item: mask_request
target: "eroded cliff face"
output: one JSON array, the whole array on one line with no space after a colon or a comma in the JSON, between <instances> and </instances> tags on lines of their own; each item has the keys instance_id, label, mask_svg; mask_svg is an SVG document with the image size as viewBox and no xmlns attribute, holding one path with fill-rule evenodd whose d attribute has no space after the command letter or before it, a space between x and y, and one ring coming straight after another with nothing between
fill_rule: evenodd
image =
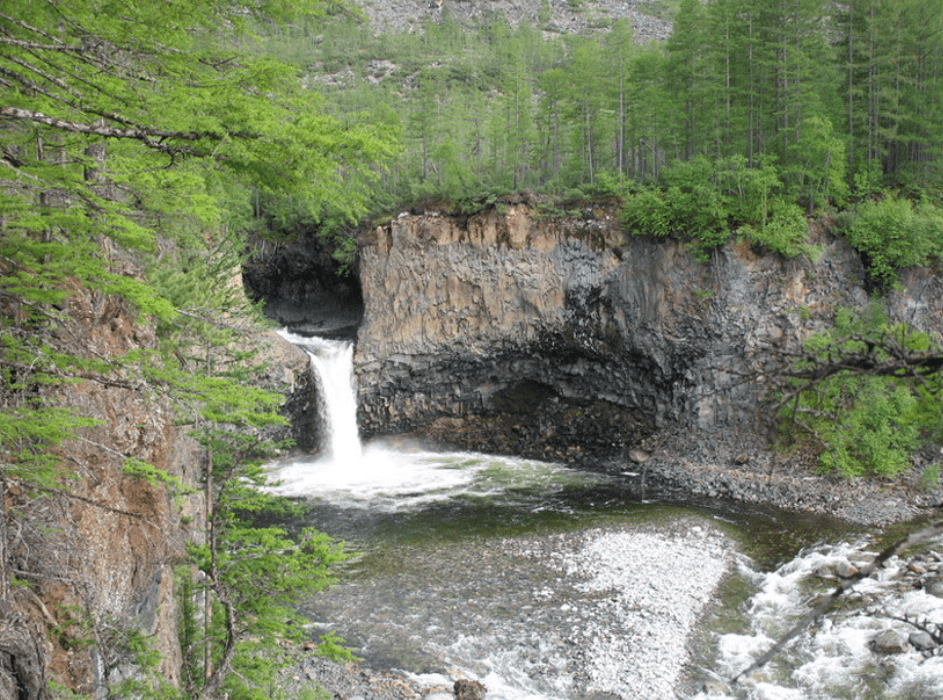
<instances>
[{"instance_id":1,"label":"eroded cliff face","mask_svg":"<svg viewBox=\"0 0 943 700\"><path fill-rule=\"evenodd\" d=\"M16 577L30 585L13 587L11 607L0 614L0 697L42 698L47 679L83 697L105 697L121 681L140 672L128 641L139 634L160 657L159 676L172 685L178 684L182 661L177 627L178 601L174 593L174 568L183 560L187 542L201 543L206 523L201 481L205 454L188 434L192 426L180 425L174 408L155 386L147 389L117 373L49 389L43 400L99 422L96 426L82 430L80 438L67 441L56 452L66 484L36 489L5 480L5 507L10 516L8 560ZM156 350L157 340L150 326L140 323L124 304L111 297L83 292L70 297L60 340L75 352L99 360L119 359L134 351ZM295 403L309 401L307 356L274 334L263 332L272 365L268 375L258 378L260 385L295 393ZM150 464L180 486L179 490L126 473L129 458Z\"/></svg>"},{"instance_id":2,"label":"eroded cliff face","mask_svg":"<svg viewBox=\"0 0 943 700\"><path fill-rule=\"evenodd\" d=\"M67 482L63 487L33 489L6 482L5 507L10 514L9 557L15 575L30 585L14 588L14 610L6 610L5 619L39 640L31 680L21 668L19 684L37 683L39 693L43 676L78 694L99 697L132 666L126 640L132 630L142 633L162 656L160 674L176 683L181 662L176 627L176 603L173 592L173 565L202 522L200 495L191 495L178 504L162 485L129 476L124 469L127 457L148 462L184 485L197 485L201 455L182 427L175 425L173 412L166 401L117 376L63 385L46 394L45 401L100 422L59 448L60 469ZM77 294L68 300L68 322L60 329L62 343L89 358L105 360L156 347L153 332L135 322L134 315L113 298L94 294ZM28 646L4 650L15 673Z\"/></svg>"},{"instance_id":3,"label":"eroded cliff face","mask_svg":"<svg viewBox=\"0 0 943 700\"><path fill-rule=\"evenodd\" d=\"M572 460L625 450L657 431L672 430L707 436L754 434L764 428L763 376L779 362L778 351L797 348L805 336L830 324L837 305L864 307L868 302L861 262L844 244L820 232L821 255L813 262L758 254L745 246L726 246L700 262L683 243L632 237L623 232L614 206L589 206L574 218L539 217L525 201L512 201L470 217L450 217L433 212L402 216L361 236L360 276L365 308L355 359L362 429L366 435L408 431L472 448ZM924 327L943 328L943 291L939 277L913 270L904 289L889 301L889 315Z\"/></svg>"}]
</instances>

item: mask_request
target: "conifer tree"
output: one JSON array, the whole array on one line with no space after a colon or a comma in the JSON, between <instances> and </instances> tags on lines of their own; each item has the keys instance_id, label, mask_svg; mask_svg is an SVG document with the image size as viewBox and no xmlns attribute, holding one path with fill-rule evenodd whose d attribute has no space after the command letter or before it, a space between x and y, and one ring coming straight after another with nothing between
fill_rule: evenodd
<instances>
[{"instance_id":1,"label":"conifer tree","mask_svg":"<svg viewBox=\"0 0 943 700\"><path fill-rule=\"evenodd\" d=\"M78 381L158 393L174 401L182 415L199 416L201 439L216 455L211 503L224 503L208 554L217 603L241 616L249 612L236 601L252 579L226 579L220 558L235 550L289 547L275 531L249 530L230 518L255 507L247 494L234 503L229 495L256 481L261 430L274 419L278 397L245 384L246 357L228 347L231 337L221 329L226 300L199 283L220 281L218 264L206 278L194 278L212 269L165 253L220 240L230 252L244 244L231 235L245 220L249 191L294 193L314 217L354 217L363 212L362 190L346 188L352 177L373 178L376 164L390 153L390 144L372 126L340 123L325 112L314 94L301 89L298 72L255 49L255 29L260 21L282 22L293 16L319 17L327 5L319 0L296 2L148 2L9 0L0 9L0 285L0 480L6 505L10 485L23 494L53 487L69 495L68 471L56 450L67 437L78 437L91 421L57 407L56 393ZM140 326L159 326L168 353L137 352L104 357L71 341L70 301L87 298L93 308L108 300L134 313ZM17 636L9 600L10 568L5 537L12 514L4 510L0 516L0 622L0 648ZM227 612L228 641L201 691L205 694L227 683L246 630ZM170 478L129 455L125 467L132 474L169 483ZM298 545L299 560L334 556L328 549ZM277 565L266 582L277 588L296 574ZM274 590L263 599L282 605L288 590ZM175 344L175 328L200 341ZM161 277L178 273L175 284L160 286ZM203 361L196 364L190 351L196 347ZM35 684L32 677L19 679L22 685Z\"/></svg>"}]
</instances>

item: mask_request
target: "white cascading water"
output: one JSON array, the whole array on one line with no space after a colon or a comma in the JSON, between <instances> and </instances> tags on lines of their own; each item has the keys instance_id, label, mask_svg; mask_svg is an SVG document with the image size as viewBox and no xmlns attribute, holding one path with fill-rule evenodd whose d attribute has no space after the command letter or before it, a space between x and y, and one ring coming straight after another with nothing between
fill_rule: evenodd
<instances>
[{"instance_id":1,"label":"white cascading water","mask_svg":"<svg viewBox=\"0 0 943 700\"><path fill-rule=\"evenodd\" d=\"M356 394L353 379L353 342L310 337L304 341L304 346L311 360L312 369L317 375L321 387L320 395L328 440L328 458L336 465L357 465L363 460L363 451L358 431Z\"/></svg>"},{"instance_id":2,"label":"white cascading water","mask_svg":"<svg viewBox=\"0 0 943 700\"><path fill-rule=\"evenodd\" d=\"M363 447L359 437L355 386L352 373L353 346L351 342L296 335L284 330L279 334L290 342L306 350L311 358L312 371L316 373L325 424L326 442L323 454L314 459L302 457L271 466L274 490L283 495L294 497L315 497L348 506L369 508L375 510L397 510L448 497L467 489L480 494L496 488L484 472L494 469L494 463L466 453L432 453L401 442L393 448L378 442ZM520 478L528 481L555 480L564 468L525 460L504 460Z\"/></svg>"},{"instance_id":3,"label":"white cascading water","mask_svg":"<svg viewBox=\"0 0 943 700\"><path fill-rule=\"evenodd\" d=\"M769 665L751 674L728 692L701 693L694 700L719 700L730 697L739 700L788 700L865 698L869 700L943 698L943 656L927 657L914 649L898 654L876 654L869 645L879 632L890 629L898 631L904 639L918 629L904 620L943 625L943 599L900 584L907 562L895 557L874 575L857 583L846 598L849 602L808 628ZM734 677L768 649L799 619L803 617L816 599L814 583L818 573L865 554L863 543L816 546L769 573L746 572L754 581L757 590L746 607L749 628L742 632L718 636L716 670L721 677ZM828 592L837 582L823 588Z\"/></svg>"}]
</instances>

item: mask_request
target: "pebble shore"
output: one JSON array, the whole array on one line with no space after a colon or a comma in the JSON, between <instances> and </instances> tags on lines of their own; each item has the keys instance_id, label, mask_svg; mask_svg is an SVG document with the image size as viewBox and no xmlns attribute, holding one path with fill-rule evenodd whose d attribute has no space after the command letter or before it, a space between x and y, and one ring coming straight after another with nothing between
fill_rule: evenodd
<instances>
[{"instance_id":1,"label":"pebble shore","mask_svg":"<svg viewBox=\"0 0 943 700\"><path fill-rule=\"evenodd\" d=\"M498 636L502 647L519 644L517 665L531 676L559 675L555 691L547 696L605 699L618 698L673 698L688 660L687 641L736 554L734 543L708 522L691 518L664 526L609 530L593 530L532 540L507 540L498 546L508 558L531 558L547 564L561 576L529 594L551 613L529 611L536 625L539 617L550 614L554 621L553 633L537 634L520 627ZM314 681L336 698L351 700L395 700L407 697L440 700L453 697L451 685L455 678L422 679L394 672L369 669L360 664L333 664L315 656L302 659L291 682L298 688ZM502 697L501 689L487 697Z\"/></svg>"},{"instance_id":2,"label":"pebble shore","mask_svg":"<svg viewBox=\"0 0 943 700\"><path fill-rule=\"evenodd\" d=\"M662 533L609 532L593 536L570 564L572 573L590 578L583 586L586 590L605 591L610 595L609 601L600 607L591 641L592 655L589 660L590 682L587 690L607 693L626 698L673 698L687 660L687 640L699 617L710 602L732 559L732 545L725 537L708 526L692 525L677 535L669 537Z\"/></svg>"}]
</instances>

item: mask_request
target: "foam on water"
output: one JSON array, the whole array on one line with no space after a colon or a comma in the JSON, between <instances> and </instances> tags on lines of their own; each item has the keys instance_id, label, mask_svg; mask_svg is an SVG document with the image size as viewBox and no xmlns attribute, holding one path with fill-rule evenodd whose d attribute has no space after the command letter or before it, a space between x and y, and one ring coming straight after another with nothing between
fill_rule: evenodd
<instances>
[{"instance_id":1,"label":"foam on water","mask_svg":"<svg viewBox=\"0 0 943 700\"><path fill-rule=\"evenodd\" d=\"M343 506L388 510L410 509L422 504L449 498L459 494L493 495L524 478L530 483L551 482L558 483L568 478L564 468L553 464L460 452L432 452L381 443L367 445L359 459L340 462L331 456L315 460L298 459L271 465L268 473L279 484L273 487L273 492L292 497L313 497Z\"/></svg>"},{"instance_id":2,"label":"foam on water","mask_svg":"<svg viewBox=\"0 0 943 700\"><path fill-rule=\"evenodd\" d=\"M911 590L899 595L886 595L897 587L903 563L895 558L873 577L859 582L847 596L849 605L824 617L768 665L752 673L727 694L700 694L699 699L729 697L751 700L797 700L807 698L867 697L871 699L943 697L943 658L936 656L928 659L915 650L899 654L877 654L870 648L871 640L884 629L895 629L905 638L917 629L898 618L905 617L943 624L943 601L920 590ZM750 633L722 635L718 640L717 672L731 678L748 667L800 618L809 611L817 596L807 585L822 569L862 555L862 544L841 543L837 545L824 545L803 554L774 571L766 574L753 574L758 590L747 605Z\"/></svg>"},{"instance_id":3,"label":"foam on water","mask_svg":"<svg viewBox=\"0 0 943 700\"><path fill-rule=\"evenodd\" d=\"M346 341L300 336L282 330L279 335L308 351L320 390L327 440L325 453L316 459L297 458L269 465L273 492L290 497L317 498L342 506L389 510L407 509L460 494L493 495L513 486L559 483L574 479L575 475L560 465L513 458L458 452L430 452L400 441L396 444L377 442L363 446L360 440L356 417L356 390L352 371L353 343Z\"/></svg>"}]
</instances>

